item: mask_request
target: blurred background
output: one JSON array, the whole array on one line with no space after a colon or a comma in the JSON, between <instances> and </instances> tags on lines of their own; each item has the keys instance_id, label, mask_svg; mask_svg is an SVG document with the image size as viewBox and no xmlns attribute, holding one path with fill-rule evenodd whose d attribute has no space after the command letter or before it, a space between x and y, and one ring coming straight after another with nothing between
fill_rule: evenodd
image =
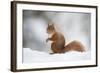
<instances>
[{"instance_id":1,"label":"blurred background","mask_svg":"<svg viewBox=\"0 0 100 73\"><path fill-rule=\"evenodd\" d=\"M56 29L58 32L62 32L64 35L66 42L67 43L71 41L76 40L80 41L85 47L87 51L91 50L91 14L89 13L82 13L68 12L64 12L56 11L58 12L54 11L56 12L48 11L41 11L27 10L23 10L23 48L26 49L24 48L29 48L33 50L41 51L45 52L49 52L51 51L50 48L51 43L50 45L50 43L46 43L46 39L48 38L48 34L46 32L48 31L46 31L48 23L49 22L54 23L54 25Z\"/></svg>"}]
</instances>

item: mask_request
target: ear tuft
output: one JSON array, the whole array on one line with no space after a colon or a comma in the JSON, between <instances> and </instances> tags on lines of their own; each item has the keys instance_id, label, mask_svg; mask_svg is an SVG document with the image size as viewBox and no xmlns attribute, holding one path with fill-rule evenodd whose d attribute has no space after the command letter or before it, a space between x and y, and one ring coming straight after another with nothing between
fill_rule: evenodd
<instances>
[{"instance_id":1,"label":"ear tuft","mask_svg":"<svg viewBox=\"0 0 100 73\"><path fill-rule=\"evenodd\" d=\"M49 22L48 25L49 27L50 25L54 26L54 23Z\"/></svg>"},{"instance_id":2,"label":"ear tuft","mask_svg":"<svg viewBox=\"0 0 100 73\"><path fill-rule=\"evenodd\" d=\"M49 21L48 26L52 24L50 23Z\"/></svg>"}]
</instances>

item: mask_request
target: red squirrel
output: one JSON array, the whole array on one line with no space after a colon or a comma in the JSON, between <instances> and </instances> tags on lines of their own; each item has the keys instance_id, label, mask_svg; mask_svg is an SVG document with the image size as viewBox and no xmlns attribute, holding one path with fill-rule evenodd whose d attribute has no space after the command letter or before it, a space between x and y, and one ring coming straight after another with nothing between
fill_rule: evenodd
<instances>
[{"instance_id":1,"label":"red squirrel","mask_svg":"<svg viewBox=\"0 0 100 73\"><path fill-rule=\"evenodd\" d=\"M51 49L53 53L64 53L69 51L73 51L84 52L85 50L83 44L80 42L75 40L66 45L65 44L65 39L63 34L59 32L57 32L54 26L54 24L48 24L47 28L47 32L50 37L46 39L46 42L51 41L52 42L51 45Z\"/></svg>"}]
</instances>

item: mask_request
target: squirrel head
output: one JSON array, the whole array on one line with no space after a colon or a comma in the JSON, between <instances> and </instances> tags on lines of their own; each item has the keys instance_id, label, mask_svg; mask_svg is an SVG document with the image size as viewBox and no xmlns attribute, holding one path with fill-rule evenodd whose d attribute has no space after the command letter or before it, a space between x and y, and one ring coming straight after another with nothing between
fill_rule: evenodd
<instances>
[{"instance_id":1,"label":"squirrel head","mask_svg":"<svg viewBox=\"0 0 100 73\"><path fill-rule=\"evenodd\" d=\"M53 23L51 24L52 23L48 23L47 29L47 33L50 34L54 33L55 32L55 28Z\"/></svg>"}]
</instances>

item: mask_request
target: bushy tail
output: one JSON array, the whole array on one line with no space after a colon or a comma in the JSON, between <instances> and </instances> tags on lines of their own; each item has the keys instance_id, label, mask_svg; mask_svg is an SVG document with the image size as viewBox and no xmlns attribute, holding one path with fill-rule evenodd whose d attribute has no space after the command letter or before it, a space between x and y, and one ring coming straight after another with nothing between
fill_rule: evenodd
<instances>
[{"instance_id":1,"label":"bushy tail","mask_svg":"<svg viewBox=\"0 0 100 73\"><path fill-rule=\"evenodd\" d=\"M65 45L65 47L63 51L64 52L73 51L84 52L85 50L85 46L84 48L83 44L78 41L75 40L75 41L70 42L69 44Z\"/></svg>"}]
</instances>

